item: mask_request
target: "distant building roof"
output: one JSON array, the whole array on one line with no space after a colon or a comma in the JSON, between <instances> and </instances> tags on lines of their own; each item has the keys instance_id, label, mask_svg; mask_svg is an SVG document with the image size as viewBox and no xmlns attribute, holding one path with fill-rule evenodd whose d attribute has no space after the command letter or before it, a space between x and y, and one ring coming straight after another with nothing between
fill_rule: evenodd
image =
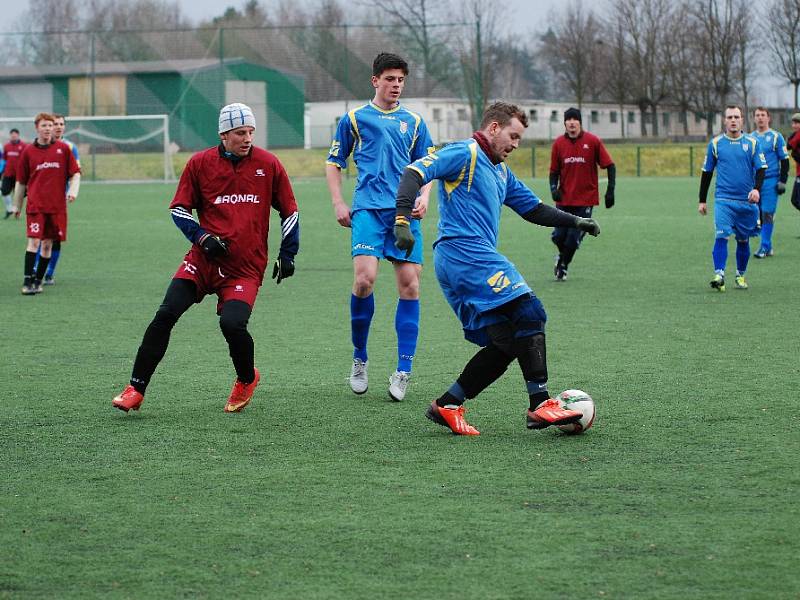
<instances>
[{"instance_id":1,"label":"distant building roof","mask_svg":"<svg viewBox=\"0 0 800 600\"><path fill-rule=\"evenodd\" d=\"M123 75L149 73L158 73L191 72L219 67L221 62L225 66L244 63L244 58L230 58L222 61L215 59L182 59L159 61L103 62L96 62L93 69L91 63L52 65L22 66L6 66L0 67L0 80L18 80L39 79L47 77L86 75L94 72L95 75Z\"/></svg>"}]
</instances>

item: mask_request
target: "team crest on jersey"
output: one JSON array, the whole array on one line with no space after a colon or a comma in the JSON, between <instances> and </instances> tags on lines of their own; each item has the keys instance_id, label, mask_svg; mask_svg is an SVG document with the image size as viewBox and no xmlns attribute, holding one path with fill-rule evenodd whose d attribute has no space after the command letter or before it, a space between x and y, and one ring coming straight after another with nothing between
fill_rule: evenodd
<instances>
[{"instance_id":1,"label":"team crest on jersey","mask_svg":"<svg viewBox=\"0 0 800 600\"><path fill-rule=\"evenodd\" d=\"M588 144L584 143L583 145L583 149L587 149L588 151L589 147Z\"/></svg>"},{"instance_id":2,"label":"team crest on jersey","mask_svg":"<svg viewBox=\"0 0 800 600\"><path fill-rule=\"evenodd\" d=\"M748 151L749 149L749 145L747 144L743 144L742 146L744 151Z\"/></svg>"},{"instance_id":3,"label":"team crest on jersey","mask_svg":"<svg viewBox=\"0 0 800 600\"><path fill-rule=\"evenodd\" d=\"M57 148L56 151L57 154L62 154L62 150L59 148Z\"/></svg>"},{"instance_id":4,"label":"team crest on jersey","mask_svg":"<svg viewBox=\"0 0 800 600\"><path fill-rule=\"evenodd\" d=\"M401 133L405 134L408 130L408 123L404 121L401 120L400 123L400 133Z\"/></svg>"},{"instance_id":5,"label":"team crest on jersey","mask_svg":"<svg viewBox=\"0 0 800 600\"><path fill-rule=\"evenodd\" d=\"M257 170L256 168L255 176L261 177L265 177L265 174L263 169L259 168Z\"/></svg>"}]
</instances>

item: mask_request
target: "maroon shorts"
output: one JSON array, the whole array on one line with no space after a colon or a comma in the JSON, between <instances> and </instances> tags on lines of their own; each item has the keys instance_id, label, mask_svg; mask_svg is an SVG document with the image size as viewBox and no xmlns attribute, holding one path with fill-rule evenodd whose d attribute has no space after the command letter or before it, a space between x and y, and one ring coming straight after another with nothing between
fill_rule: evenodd
<instances>
[{"instance_id":1,"label":"maroon shorts","mask_svg":"<svg viewBox=\"0 0 800 600\"><path fill-rule=\"evenodd\" d=\"M226 275L224 271L220 266L209 261L199 248L194 246L185 256L182 264L175 273L174 278L193 281L197 288L197 302L201 301L206 295L216 294L218 298L217 313L219 314L224 302L232 300L241 300L253 308L261 283L256 280L248 278L237 278Z\"/></svg>"},{"instance_id":2,"label":"maroon shorts","mask_svg":"<svg viewBox=\"0 0 800 600\"><path fill-rule=\"evenodd\" d=\"M67 213L27 213L27 230L26 237L33 238L66 241L67 223Z\"/></svg>"}]
</instances>

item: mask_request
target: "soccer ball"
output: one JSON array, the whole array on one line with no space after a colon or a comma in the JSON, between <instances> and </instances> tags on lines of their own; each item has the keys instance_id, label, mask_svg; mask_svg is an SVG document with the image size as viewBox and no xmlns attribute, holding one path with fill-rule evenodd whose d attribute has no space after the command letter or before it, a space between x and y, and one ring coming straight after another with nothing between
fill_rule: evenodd
<instances>
[{"instance_id":1,"label":"soccer ball","mask_svg":"<svg viewBox=\"0 0 800 600\"><path fill-rule=\"evenodd\" d=\"M562 392L557 398L565 409L580 411L583 415L578 422L563 425L556 426L565 433L575 435L580 434L592 427L595 416L595 406L592 398L586 392L575 389L570 389Z\"/></svg>"}]
</instances>

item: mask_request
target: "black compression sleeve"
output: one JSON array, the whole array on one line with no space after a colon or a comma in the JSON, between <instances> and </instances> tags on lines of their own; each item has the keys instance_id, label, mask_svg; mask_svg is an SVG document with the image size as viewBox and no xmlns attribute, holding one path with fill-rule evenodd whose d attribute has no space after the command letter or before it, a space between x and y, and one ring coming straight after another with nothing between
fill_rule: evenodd
<instances>
[{"instance_id":1,"label":"black compression sleeve","mask_svg":"<svg viewBox=\"0 0 800 600\"><path fill-rule=\"evenodd\" d=\"M551 192L557 190L559 182L559 172L558 171L554 172L551 172L549 176L549 183Z\"/></svg>"},{"instance_id":2,"label":"black compression sleeve","mask_svg":"<svg viewBox=\"0 0 800 600\"><path fill-rule=\"evenodd\" d=\"M755 181L754 188L760 192L765 177L766 169L757 169L755 176Z\"/></svg>"},{"instance_id":3,"label":"black compression sleeve","mask_svg":"<svg viewBox=\"0 0 800 600\"><path fill-rule=\"evenodd\" d=\"M555 227L576 227L577 221L576 216L546 204L541 203L521 217L532 223L544 226Z\"/></svg>"},{"instance_id":4,"label":"black compression sleeve","mask_svg":"<svg viewBox=\"0 0 800 600\"><path fill-rule=\"evenodd\" d=\"M615 165L613 163L607 167L607 178L608 180L607 191L612 191L615 189L616 169Z\"/></svg>"},{"instance_id":5,"label":"black compression sleeve","mask_svg":"<svg viewBox=\"0 0 800 600\"><path fill-rule=\"evenodd\" d=\"M699 193L699 203L706 203L707 199L708 192L713 175L713 172L709 171L702 171L701 176L700 188Z\"/></svg>"},{"instance_id":6,"label":"black compression sleeve","mask_svg":"<svg viewBox=\"0 0 800 600\"><path fill-rule=\"evenodd\" d=\"M423 185L423 178L418 172L410 168L406 168L403 173L398 188L396 200L396 215L410 218L418 194L420 189Z\"/></svg>"},{"instance_id":7,"label":"black compression sleeve","mask_svg":"<svg viewBox=\"0 0 800 600\"><path fill-rule=\"evenodd\" d=\"M779 181L785 184L787 182L790 165L789 164L789 158L780 160L780 170Z\"/></svg>"}]
</instances>

